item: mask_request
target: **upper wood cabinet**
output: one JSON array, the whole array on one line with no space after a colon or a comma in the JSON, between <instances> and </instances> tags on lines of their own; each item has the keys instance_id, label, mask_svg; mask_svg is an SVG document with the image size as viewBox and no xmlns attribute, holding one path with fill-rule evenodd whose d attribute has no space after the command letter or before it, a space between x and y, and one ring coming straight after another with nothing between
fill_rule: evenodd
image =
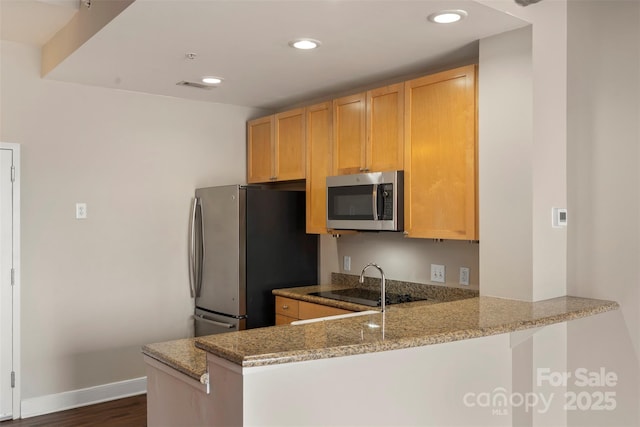
<instances>
[{"instance_id":1,"label":"upper wood cabinet","mask_svg":"<svg viewBox=\"0 0 640 427\"><path fill-rule=\"evenodd\" d=\"M337 175L374 171L399 170L403 169L403 127L404 97L403 84L395 84L359 94L343 97L333 101L334 124L333 159L333 173Z\"/></svg>"},{"instance_id":2,"label":"upper wood cabinet","mask_svg":"<svg viewBox=\"0 0 640 427\"><path fill-rule=\"evenodd\" d=\"M306 114L307 166L306 193L306 232L313 234L323 234L328 232L326 225L326 177L332 174L332 158L331 154L332 148L331 140L332 134L332 105L330 101L307 107Z\"/></svg>"},{"instance_id":3,"label":"upper wood cabinet","mask_svg":"<svg viewBox=\"0 0 640 427\"><path fill-rule=\"evenodd\" d=\"M367 125L366 164L365 168L374 171L404 170L404 83L384 87L367 92Z\"/></svg>"},{"instance_id":4,"label":"upper wood cabinet","mask_svg":"<svg viewBox=\"0 0 640 427\"><path fill-rule=\"evenodd\" d=\"M475 65L470 65L405 82L405 229L408 237L478 240L477 211L477 200L476 69Z\"/></svg>"},{"instance_id":5,"label":"upper wood cabinet","mask_svg":"<svg viewBox=\"0 0 640 427\"><path fill-rule=\"evenodd\" d=\"M247 183L259 183L305 179L306 175L305 122L305 108L299 108L293 110L254 120L248 122L247 161Z\"/></svg>"},{"instance_id":6,"label":"upper wood cabinet","mask_svg":"<svg viewBox=\"0 0 640 427\"><path fill-rule=\"evenodd\" d=\"M333 117L334 121L333 136L333 173L337 175L357 173L364 171L365 167L366 116L366 93L361 93L340 98L333 101Z\"/></svg>"},{"instance_id":7,"label":"upper wood cabinet","mask_svg":"<svg viewBox=\"0 0 640 427\"><path fill-rule=\"evenodd\" d=\"M247 127L247 179L248 183L256 183L269 182L273 176L273 143L274 115L257 119L248 122Z\"/></svg>"},{"instance_id":8,"label":"upper wood cabinet","mask_svg":"<svg viewBox=\"0 0 640 427\"><path fill-rule=\"evenodd\" d=\"M305 108L298 108L298 109L276 114L275 117L275 160L274 171L275 180L279 181L305 179L306 173Z\"/></svg>"},{"instance_id":9,"label":"upper wood cabinet","mask_svg":"<svg viewBox=\"0 0 640 427\"><path fill-rule=\"evenodd\" d=\"M478 240L476 65L470 65L306 107L280 113L248 122L247 161L247 182L260 183L306 179L306 232L319 234L328 233L326 225L326 176L404 169L405 193L405 233L408 237L446 239Z\"/></svg>"}]
</instances>

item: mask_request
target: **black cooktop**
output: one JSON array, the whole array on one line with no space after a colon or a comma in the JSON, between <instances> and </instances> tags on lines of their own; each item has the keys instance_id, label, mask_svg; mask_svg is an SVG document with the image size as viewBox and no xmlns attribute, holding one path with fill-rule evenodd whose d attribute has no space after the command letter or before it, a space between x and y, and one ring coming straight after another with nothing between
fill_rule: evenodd
<instances>
[{"instance_id":1,"label":"black cooktop","mask_svg":"<svg viewBox=\"0 0 640 427\"><path fill-rule=\"evenodd\" d=\"M359 288L350 288L340 290L316 292L308 294L331 299L359 304L375 307L381 305L380 291L377 291ZM425 300L426 298L412 296L408 294L400 294L390 293L386 292L385 304L388 305L402 303Z\"/></svg>"}]
</instances>

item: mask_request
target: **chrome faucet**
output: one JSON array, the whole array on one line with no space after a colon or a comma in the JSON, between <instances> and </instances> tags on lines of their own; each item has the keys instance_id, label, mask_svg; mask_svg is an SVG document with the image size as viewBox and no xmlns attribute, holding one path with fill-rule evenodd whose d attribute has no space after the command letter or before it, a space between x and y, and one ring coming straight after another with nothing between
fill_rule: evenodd
<instances>
[{"instance_id":1,"label":"chrome faucet","mask_svg":"<svg viewBox=\"0 0 640 427\"><path fill-rule=\"evenodd\" d=\"M374 263L369 263L362 269L359 280L359 283L362 284L364 283L364 274L366 270L370 267L374 267L380 272L381 278L381 312L385 312L385 302L386 298L385 285L385 276L384 272L380 266Z\"/></svg>"}]
</instances>

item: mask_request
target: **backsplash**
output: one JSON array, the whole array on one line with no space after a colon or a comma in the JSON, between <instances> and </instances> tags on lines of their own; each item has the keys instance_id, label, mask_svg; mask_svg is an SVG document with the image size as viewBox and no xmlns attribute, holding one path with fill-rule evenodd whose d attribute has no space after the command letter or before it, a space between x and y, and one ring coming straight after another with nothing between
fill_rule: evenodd
<instances>
[{"instance_id":1,"label":"backsplash","mask_svg":"<svg viewBox=\"0 0 640 427\"><path fill-rule=\"evenodd\" d=\"M405 238L402 233L373 232L344 235L337 238L327 235L321 235L321 283L329 283L333 272L358 275L364 266L371 262L377 263L385 272L386 276L398 281L471 290L479 290L479 243L471 243L467 241L436 241L428 239L417 239ZM446 283L430 282L430 264L445 265ZM459 267L469 267L469 286L459 285ZM344 256L351 258L351 269L347 271L344 267ZM377 272L370 270L366 274L377 278Z\"/></svg>"},{"instance_id":2,"label":"backsplash","mask_svg":"<svg viewBox=\"0 0 640 427\"><path fill-rule=\"evenodd\" d=\"M419 297L433 300L450 301L476 297L479 296L479 291L475 290L416 283L387 279L386 278L385 285L387 293L408 294L415 297ZM353 275L333 272L331 275L331 283L337 285L343 285L368 289L378 291L380 290L380 278L372 277L366 277L363 284L359 284L359 275Z\"/></svg>"}]
</instances>

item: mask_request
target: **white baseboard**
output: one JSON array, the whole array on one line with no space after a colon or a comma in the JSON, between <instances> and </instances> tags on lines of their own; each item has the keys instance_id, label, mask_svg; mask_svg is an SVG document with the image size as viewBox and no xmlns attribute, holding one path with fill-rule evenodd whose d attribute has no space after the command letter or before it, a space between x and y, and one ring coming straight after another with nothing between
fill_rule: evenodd
<instances>
[{"instance_id":1,"label":"white baseboard","mask_svg":"<svg viewBox=\"0 0 640 427\"><path fill-rule=\"evenodd\" d=\"M26 418L94 404L118 399L142 394L146 393L147 385L147 381L146 376L134 379L128 380L75 390L32 398L22 400L21 405L21 417Z\"/></svg>"}]
</instances>

